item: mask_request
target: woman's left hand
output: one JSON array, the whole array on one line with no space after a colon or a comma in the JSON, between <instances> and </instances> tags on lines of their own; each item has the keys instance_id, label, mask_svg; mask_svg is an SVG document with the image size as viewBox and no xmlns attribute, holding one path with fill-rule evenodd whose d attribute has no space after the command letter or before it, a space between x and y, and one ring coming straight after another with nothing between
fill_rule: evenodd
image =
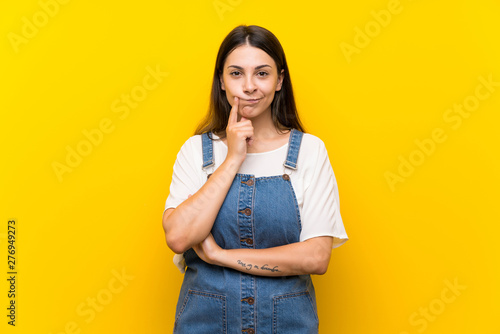
<instances>
[{"instance_id":1,"label":"woman's left hand","mask_svg":"<svg viewBox=\"0 0 500 334\"><path fill-rule=\"evenodd\" d=\"M201 259L206 262L210 264L217 264L219 258L222 253L223 249L216 243L214 238L212 234L210 233L205 240L198 244L192 247L194 250Z\"/></svg>"}]
</instances>

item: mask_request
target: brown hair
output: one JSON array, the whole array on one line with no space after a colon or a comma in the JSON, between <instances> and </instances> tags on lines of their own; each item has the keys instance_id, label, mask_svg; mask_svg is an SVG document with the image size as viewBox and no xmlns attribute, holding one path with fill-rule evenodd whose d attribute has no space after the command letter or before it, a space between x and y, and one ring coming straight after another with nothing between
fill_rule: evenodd
<instances>
[{"instance_id":1,"label":"brown hair","mask_svg":"<svg viewBox=\"0 0 500 334\"><path fill-rule=\"evenodd\" d=\"M195 135L211 132L224 134L220 137L225 137L225 132L231 107L223 90L220 83L224 64L227 57L235 48L245 44L262 49L275 61L279 75L282 69L284 69L284 77L281 89L275 92L274 98L271 104L271 111L273 123L278 130L285 128L289 129L294 128L305 133L305 130L299 118L293 93L291 80L283 48L275 35L268 30L262 27L253 25L248 26L244 25L240 25L233 29L224 39L218 51L214 73L209 107L207 115L195 130Z\"/></svg>"}]
</instances>

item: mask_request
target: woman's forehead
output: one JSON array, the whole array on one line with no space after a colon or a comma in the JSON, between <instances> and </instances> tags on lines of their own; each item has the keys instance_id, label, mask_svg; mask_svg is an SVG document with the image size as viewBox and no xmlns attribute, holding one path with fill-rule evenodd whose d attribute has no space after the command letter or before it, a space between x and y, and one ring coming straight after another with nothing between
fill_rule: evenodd
<instances>
[{"instance_id":1,"label":"woman's forehead","mask_svg":"<svg viewBox=\"0 0 500 334\"><path fill-rule=\"evenodd\" d=\"M249 68L253 69L258 67L261 68L273 68L276 66L274 60L266 52L259 48L254 47L249 45L241 45L228 54L225 63L224 67L227 68L231 66L238 68Z\"/></svg>"}]
</instances>

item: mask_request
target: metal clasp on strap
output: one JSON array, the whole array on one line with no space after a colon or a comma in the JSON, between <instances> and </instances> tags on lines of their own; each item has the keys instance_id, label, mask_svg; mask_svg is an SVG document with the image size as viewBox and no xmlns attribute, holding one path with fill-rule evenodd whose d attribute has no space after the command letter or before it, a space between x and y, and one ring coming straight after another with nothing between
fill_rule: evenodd
<instances>
[{"instance_id":1,"label":"metal clasp on strap","mask_svg":"<svg viewBox=\"0 0 500 334\"><path fill-rule=\"evenodd\" d=\"M284 168L283 170L283 174L282 177L286 180L290 180L290 176L296 168L290 167L285 164L283 164ZM289 172L288 174L287 172L287 168L291 169L293 170Z\"/></svg>"},{"instance_id":2,"label":"metal clasp on strap","mask_svg":"<svg viewBox=\"0 0 500 334\"><path fill-rule=\"evenodd\" d=\"M287 161L286 160L283 164L283 165L285 168L289 168L295 170L297 169L296 165L297 167L296 163L291 162Z\"/></svg>"},{"instance_id":3,"label":"metal clasp on strap","mask_svg":"<svg viewBox=\"0 0 500 334\"><path fill-rule=\"evenodd\" d=\"M215 164L212 160L212 163L206 166L202 165L202 169L207 176L207 179L212 175L215 169ZM210 174L208 170L208 169L211 167Z\"/></svg>"}]
</instances>

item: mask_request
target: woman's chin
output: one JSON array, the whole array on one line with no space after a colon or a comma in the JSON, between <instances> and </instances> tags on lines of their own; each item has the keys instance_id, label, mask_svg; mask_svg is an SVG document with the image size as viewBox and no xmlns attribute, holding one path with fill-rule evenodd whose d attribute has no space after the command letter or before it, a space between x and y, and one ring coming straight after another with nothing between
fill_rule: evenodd
<instances>
[{"instance_id":1,"label":"woman's chin","mask_svg":"<svg viewBox=\"0 0 500 334\"><path fill-rule=\"evenodd\" d=\"M243 117L248 118L252 118L254 117L256 113L254 108L249 106L244 106L240 111L240 115Z\"/></svg>"}]
</instances>

